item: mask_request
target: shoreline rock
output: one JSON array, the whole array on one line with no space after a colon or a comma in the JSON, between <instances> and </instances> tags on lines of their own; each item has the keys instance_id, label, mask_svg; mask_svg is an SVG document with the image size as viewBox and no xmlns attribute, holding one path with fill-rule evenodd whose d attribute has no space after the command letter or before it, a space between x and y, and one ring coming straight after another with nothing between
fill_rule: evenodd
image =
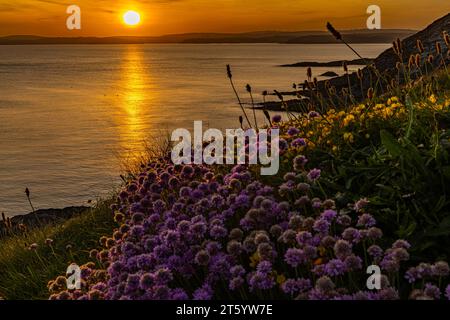
<instances>
[{"instance_id":1,"label":"shoreline rock","mask_svg":"<svg viewBox=\"0 0 450 320\"><path fill-rule=\"evenodd\" d=\"M328 72L323 73L320 75L318 76L323 77L336 77L340 75L335 72L331 71L326 71Z\"/></svg>"},{"instance_id":2,"label":"shoreline rock","mask_svg":"<svg viewBox=\"0 0 450 320\"><path fill-rule=\"evenodd\" d=\"M57 209L52 208L48 209L40 209L30 213L22 215L17 215L10 218L12 227L9 231L4 221L0 221L0 238L7 236L10 232L14 233L19 230L19 225L21 224L25 225L29 229L40 227L59 222L62 222L82 213L91 208L87 206L73 206L65 208Z\"/></svg>"},{"instance_id":3,"label":"shoreline rock","mask_svg":"<svg viewBox=\"0 0 450 320\"><path fill-rule=\"evenodd\" d=\"M281 66L279 67L341 67L345 61L348 65L366 65L366 63L371 63L375 60L371 58L367 58L365 59L343 60L339 60L327 62L300 62L292 64L279 65Z\"/></svg>"}]
</instances>

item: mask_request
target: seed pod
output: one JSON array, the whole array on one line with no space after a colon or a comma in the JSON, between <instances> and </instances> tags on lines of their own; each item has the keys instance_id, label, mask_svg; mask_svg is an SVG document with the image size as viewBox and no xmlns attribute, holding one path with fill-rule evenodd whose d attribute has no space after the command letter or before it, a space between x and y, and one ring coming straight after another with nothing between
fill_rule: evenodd
<instances>
[{"instance_id":1,"label":"seed pod","mask_svg":"<svg viewBox=\"0 0 450 320\"><path fill-rule=\"evenodd\" d=\"M408 63L408 67L411 68L414 66L415 62L415 57L414 55L410 55L409 61Z\"/></svg>"},{"instance_id":2,"label":"seed pod","mask_svg":"<svg viewBox=\"0 0 450 320\"><path fill-rule=\"evenodd\" d=\"M311 67L308 67L307 70L307 78L310 80L312 77L312 71Z\"/></svg>"},{"instance_id":3,"label":"seed pod","mask_svg":"<svg viewBox=\"0 0 450 320\"><path fill-rule=\"evenodd\" d=\"M417 48L418 50L421 54L424 53L424 49L422 41L419 39L417 39Z\"/></svg>"},{"instance_id":4,"label":"seed pod","mask_svg":"<svg viewBox=\"0 0 450 320\"><path fill-rule=\"evenodd\" d=\"M357 78L358 76L359 80L362 80L363 78L363 73L361 69L358 69L357 74Z\"/></svg>"},{"instance_id":5,"label":"seed pod","mask_svg":"<svg viewBox=\"0 0 450 320\"><path fill-rule=\"evenodd\" d=\"M345 60L343 63L343 68L346 73L348 73L348 68L347 63Z\"/></svg>"},{"instance_id":6,"label":"seed pod","mask_svg":"<svg viewBox=\"0 0 450 320\"><path fill-rule=\"evenodd\" d=\"M415 63L417 67L420 67L421 57L421 55L420 54L416 54L415 59Z\"/></svg>"},{"instance_id":7,"label":"seed pod","mask_svg":"<svg viewBox=\"0 0 450 320\"><path fill-rule=\"evenodd\" d=\"M230 79L232 79L231 65L230 67L229 63L226 67L227 69L227 77Z\"/></svg>"},{"instance_id":8,"label":"seed pod","mask_svg":"<svg viewBox=\"0 0 450 320\"><path fill-rule=\"evenodd\" d=\"M427 59L427 61L429 64L433 64L434 58L432 54L430 54Z\"/></svg>"},{"instance_id":9,"label":"seed pod","mask_svg":"<svg viewBox=\"0 0 450 320\"><path fill-rule=\"evenodd\" d=\"M446 31L444 31L443 34L444 41L447 47L450 49L450 37Z\"/></svg>"},{"instance_id":10,"label":"seed pod","mask_svg":"<svg viewBox=\"0 0 450 320\"><path fill-rule=\"evenodd\" d=\"M372 100L371 99L373 98L374 92L373 88L369 88L367 94L368 99Z\"/></svg>"},{"instance_id":11,"label":"seed pod","mask_svg":"<svg viewBox=\"0 0 450 320\"><path fill-rule=\"evenodd\" d=\"M342 35L333 27L331 23L327 22L327 26L326 26L329 32L338 40L342 40Z\"/></svg>"},{"instance_id":12,"label":"seed pod","mask_svg":"<svg viewBox=\"0 0 450 320\"><path fill-rule=\"evenodd\" d=\"M438 41L436 43L436 50L438 55L442 53L441 43Z\"/></svg>"}]
</instances>

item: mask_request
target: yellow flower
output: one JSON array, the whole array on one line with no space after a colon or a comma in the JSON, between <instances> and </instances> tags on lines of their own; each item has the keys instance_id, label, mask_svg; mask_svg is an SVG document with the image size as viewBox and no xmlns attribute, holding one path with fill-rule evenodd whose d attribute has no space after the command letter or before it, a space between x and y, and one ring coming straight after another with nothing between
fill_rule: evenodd
<instances>
[{"instance_id":1,"label":"yellow flower","mask_svg":"<svg viewBox=\"0 0 450 320\"><path fill-rule=\"evenodd\" d=\"M348 115L344 118L343 123L344 126L348 126L350 123L354 122L355 118L351 113L350 115Z\"/></svg>"},{"instance_id":2,"label":"yellow flower","mask_svg":"<svg viewBox=\"0 0 450 320\"><path fill-rule=\"evenodd\" d=\"M434 94L433 94L429 97L429 101L434 104L434 102L435 104L437 100Z\"/></svg>"},{"instance_id":3,"label":"yellow flower","mask_svg":"<svg viewBox=\"0 0 450 320\"><path fill-rule=\"evenodd\" d=\"M322 262L324 262L322 258L320 258L316 259L313 263L315 265L320 265L324 263Z\"/></svg>"},{"instance_id":4,"label":"yellow flower","mask_svg":"<svg viewBox=\"0 0 450 320\"><path fill-rule=\"evenodd\" d=\"M353 143L354 141L354 137L352 133L347 132L346 134L345 132L343 136L344 140L345 141L349 143Z\"/></svg>"},{"instance_id":5,"label":"yellow flower","mask_svg":"<svg viewBox=\"0 0 450 320\"><path fill-rule=\"evenodd\" d=\"M281 285L286 281L286 277L282 274L278 275L277 274L276 280L277 284Z\"/></svg>"},{"instance_id":6,"label":"yellow flower","mask_svg":"<svg viewBox=\"0 0 450 320\"><path fill-rule=\"evenodd\" d=\"M258 253L256 251L250 258L250 267L255 268L256 268L257 264L260 262L260 258Z\"/></svg>"}]
</instances>

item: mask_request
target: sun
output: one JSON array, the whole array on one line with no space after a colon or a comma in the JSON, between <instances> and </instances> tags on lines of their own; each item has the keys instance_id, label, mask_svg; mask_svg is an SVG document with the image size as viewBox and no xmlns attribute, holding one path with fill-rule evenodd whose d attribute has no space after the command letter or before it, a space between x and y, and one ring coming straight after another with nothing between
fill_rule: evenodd
<instances>
[{"instance_id":1,"label":"sun","mask_svg":"<svg viewBox=\"0 0 450 320\"><path fill-rule=\"evenodd\" d=\"M139 24L141 20L140 14L138 12L130 10L124 13L123 18L124 23L129 26L135 26Z\"/></svg>"}]
</instances>

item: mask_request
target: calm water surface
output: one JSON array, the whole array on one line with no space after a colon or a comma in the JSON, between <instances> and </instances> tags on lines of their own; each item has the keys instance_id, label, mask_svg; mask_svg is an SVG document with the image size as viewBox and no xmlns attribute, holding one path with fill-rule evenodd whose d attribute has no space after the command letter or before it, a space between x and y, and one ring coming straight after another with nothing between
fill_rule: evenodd
<instances>
[{"instance_id":1,"label":"calm water surface","mask_svg":"<svg viewBox=\"0 0 450 320\"><path fill-rule=\"evenodd\" d=\"M144 150L146 142L151 144L175 128L192 128L194 120L203 120L206 126L222 129L238 127L239 108L236 104L226 76L225 65L232 64L235 82L245 97L245 84L251 83L255 93L265 90L289 90L293 82L304 82L305 68L281 68L277 65L305 61L326 61L355 58L347 48L339 45L313 45L238 44L234 45L119 45L115 46L89 45L57 46L0 46L0 210L9 215L30 212L24 193L25 186L30 188L34 204L37 208L60 207L85 204L88 200L107 195L119 182L119 175L123 169L121 164L128 161ZM374 57L390 45L357 45L358 52L367 57ZM315 76L331 69L340 72L339 68L314 68Z\"/></svg>"}]
</instances>

